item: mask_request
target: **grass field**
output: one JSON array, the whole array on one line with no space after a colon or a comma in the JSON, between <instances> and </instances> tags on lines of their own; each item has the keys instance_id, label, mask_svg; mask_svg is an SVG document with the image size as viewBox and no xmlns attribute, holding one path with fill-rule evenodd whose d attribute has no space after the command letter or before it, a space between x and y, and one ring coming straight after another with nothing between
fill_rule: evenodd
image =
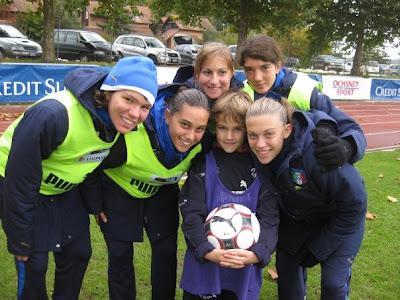
<instances>
[{"instance_id":1,"label":"grass field","mask_svg":"<svg viewBox=\"0 0 400 300\"><path fill-rule=\"evenodd\" d=\"M388 196L396 197L400 202L400 150L395 151L370 153L356 165L365 179L369 197L369 211L377 216L375 220L367 220L364 242L353 268L351 300L367 300L371 299L382 300L400 299L400 284L398 283L400 272L400 203L393 203L387 200ZM107 284L107 258L104 241L97 226L92 222L92 232L93 254L84 280L80 299L88 300L95 299L108 299ZM148 241L135 245L135 264L137 280L138 300L150 300L150 251ZM15 299L16 279L12 257L7 253L4 234L1 229L0 236L0 300ZM315 267L309 271L308 292L308 299L319 299L319 267ZM270 280L266 271L265 273L261 299L277 299L277 287L276 282ZM185 249L184 241L181 234L179 240L178 260L180 266ZM48 275L48 286L50 295L52 287L54 265L51 260ZM177 288L177 299L181 299L181 290ZM181 272L181 267L178 267L178 282Z\"/></svg>"}]
</instances>

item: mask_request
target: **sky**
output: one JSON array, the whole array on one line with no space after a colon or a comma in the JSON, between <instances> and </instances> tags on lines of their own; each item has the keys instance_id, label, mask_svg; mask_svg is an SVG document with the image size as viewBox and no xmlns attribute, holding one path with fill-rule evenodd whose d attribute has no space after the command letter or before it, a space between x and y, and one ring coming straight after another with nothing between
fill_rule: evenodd
<instances>
[{"instance_id":1,"label":"sky","mask_svg":"<svg viewBox=\"0 0 400 300\"><path fill-rule=\"evenodd\" d=\"M399 60L400 58L400 46L398 47L397 48L389 44L386 44L385 46L385 50L388 55L390 56L392 60ZM393 44L399 44L400 40L396 38Z\"/></svg>"}]
</instances>

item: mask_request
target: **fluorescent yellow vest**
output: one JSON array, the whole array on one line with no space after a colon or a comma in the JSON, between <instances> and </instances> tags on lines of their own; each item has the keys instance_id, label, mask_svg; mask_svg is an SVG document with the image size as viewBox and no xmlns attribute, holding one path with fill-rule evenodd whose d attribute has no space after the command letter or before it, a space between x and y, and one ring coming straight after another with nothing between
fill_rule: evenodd
<instances>
[{"instance_id":1,"label":"fluorescent yellow vest","mask_svg":"<svg viewBox=\"0 0 400 300\"><path fill-rule=\"evenodd\" d=\"M95 169L108 154L111 147L116 141L118 136L110 143L105 142L98 137L90 114L78 101L70 91L66 90L45 97L41 100L54 99L63 104L66 108L68 113L69 125L67 134L64 140L51 154L49 158L42 161L42 170L43 172L40 193L46 195L54 195L63 193L71 189L83 181L87 175ZM13 133L15 128L23 116L21 116L9 127L0 139L0 175L5 177L5 169L11 145Z\"/></svg>"},{"instance_id":2,"label":"fluorescent yellow vest","mask_svg":"<svg viewBox=\"0 0 400 300\"><path fill-rule=\"evenodd\" d=\"M192 158L202 150L200 144L193 148L185 158L178 165L171 169L168 169L160 163L153 151L147 132L143 124L140 124L136 130L124 135L126 144L127 154L127 161L122 165L116 168L104 170L105 174L109 177L130 195L136 198L148 198L156 194L160 186L177 183L190 166Z\"/></svg>"},{"instance_id":3,"label":"fluorescent yellow vest","mask_svg":"<svg viewBox=\"0 0 400 300\"><path fill-rule=\"evenodd\" d=\"M313 89L316 88L322 91L322 84L319 82L314 80L304 73L296 73L297 77L289 93L288 98L288 102L296 108L303 111L310 111L310 100ZM247 93L251 98L254 101L255 90L249 85L247 80L244 80L244 86L243 91Z\"/></svg>"}]
</instances>

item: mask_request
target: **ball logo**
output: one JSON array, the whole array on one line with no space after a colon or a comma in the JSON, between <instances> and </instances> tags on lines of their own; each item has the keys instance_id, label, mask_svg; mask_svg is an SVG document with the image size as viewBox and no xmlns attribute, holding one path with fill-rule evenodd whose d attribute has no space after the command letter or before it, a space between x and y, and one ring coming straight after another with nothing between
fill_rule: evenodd
<instances>
[{"instance_id":1,"label":"ball logo","mask_svg":"<svg viewBox=\"0 0 400 300\"><path fill-rule=\"evenodd\" d=\"M248 249L257 242L260 232L260 225L255 215L245 206L239 204L229 203L230 204L225 204L211 211L207 217L205 223L205 229L208 241L216 248L221 249Z\"/></svg>"}]
</instances>

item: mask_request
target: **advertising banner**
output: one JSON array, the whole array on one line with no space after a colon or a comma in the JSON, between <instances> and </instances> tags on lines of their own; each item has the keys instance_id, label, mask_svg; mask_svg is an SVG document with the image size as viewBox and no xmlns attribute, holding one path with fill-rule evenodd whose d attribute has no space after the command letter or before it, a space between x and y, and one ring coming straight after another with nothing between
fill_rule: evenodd
<instances>
[{"instance_id":1,"label":"advertising banner","mask_svg":"<svg viewBox=\"0 0 400 300\"><path fill-rule=\"evenodd\" d=\"M349 76L323 75L322 79L323 85L323 92L328 95L331 99L340 100L361 100L370 99L371 83L371 78L365 78Z\"/></svg>"},{"instance_id":2,"label":"advertising banner","mask_svg":"<svg viewBox=\"0 0 400 300\"><path fill-rule=\"evenodd\" d=\"M390 80L372 79L371 91L370 98L372 100L400 100L400 81L398 80Z\"/></svg>"},{"instance_id":3,"label":"advertising banner","mask_svg":"<svg viewBox=\"0 0 400 300\"><path fill-rule=\"evenodd\" d=\"M64 89L63 82L64 77L67 73L75 68L80 67L80 65L41 64L0 64L0 102L33 102L51 93ZM95 65L84 65L88 67L98 67Z\"/></svg>"},{"instance_id":4,"label":"advertising banner","mask_svg":"<svg viewBox=\"0 0 400 300\"><path fill-rule=\"evenodd\" d=\"M112 67L105 67L94 65L62 64L36 64L0 63L0 103L23 102L33 102L53 92L64 89L63 80L66 74L77 67L99 68L107 72ZM375 79L346 76L308 74L310 77L323 83L323 92L328 95L331 99L350 100L400 100L400 80L391 80ZM157 75L159 84L171 83L176 73L178 67L166 67L162 66L157 68ZM245 75L243 70L235 70L235 76L240 80L245 80Z\"/></svg>"}]
</instances>

